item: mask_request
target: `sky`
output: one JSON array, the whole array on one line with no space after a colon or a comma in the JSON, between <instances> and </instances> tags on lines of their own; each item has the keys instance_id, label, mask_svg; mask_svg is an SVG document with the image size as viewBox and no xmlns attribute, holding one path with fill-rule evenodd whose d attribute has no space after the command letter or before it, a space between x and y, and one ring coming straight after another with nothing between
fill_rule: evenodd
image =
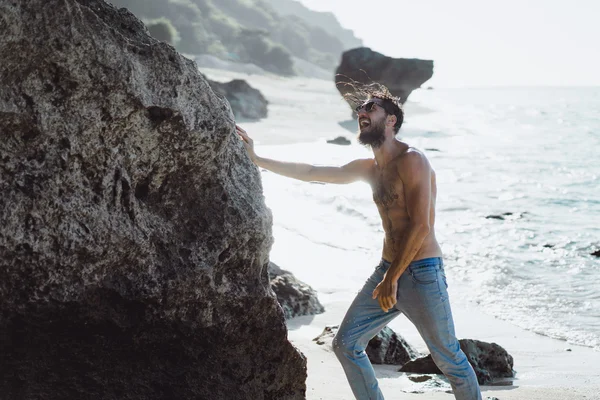
<instances>
[{"instance_id":1,"label":"sky","mask_svg":"<svg viewBox=\"0 0 600 400\"><path fill-rule=\"evenodd\" d=\"M407 0L300 0L305 6L318 11L332 11L343 26L353 30L356 36L363 40L364 45L391 57L433 59L434 63L434 76L427 85L442 87L513 86L600 86L600 0Z\"/></svg>"}]
</instances>

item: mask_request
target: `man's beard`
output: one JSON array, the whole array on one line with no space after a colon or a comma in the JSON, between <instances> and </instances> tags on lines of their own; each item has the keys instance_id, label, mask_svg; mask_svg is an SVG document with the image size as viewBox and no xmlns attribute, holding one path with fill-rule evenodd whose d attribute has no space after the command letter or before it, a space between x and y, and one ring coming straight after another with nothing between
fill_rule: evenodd
<instances>
[{"instance_id":1,"label":"man's beard","mask_svg":"<svg viewBox=\"0 0 600 400\"><path fill-rule=\"evenodd\" d=\"M377 123L374 123L371 119L371 125L366 128L365 130L361 130L359 125L358 141L361 144L375 149L381 146L385 140L385 124L383 120L381 120Z\"/></svg>"}]
</instances>

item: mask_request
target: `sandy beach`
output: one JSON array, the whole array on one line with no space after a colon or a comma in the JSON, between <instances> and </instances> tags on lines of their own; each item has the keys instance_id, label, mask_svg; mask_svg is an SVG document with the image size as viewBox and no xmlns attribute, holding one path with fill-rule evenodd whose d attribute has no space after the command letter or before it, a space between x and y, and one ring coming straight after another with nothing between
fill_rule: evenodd
<instances>
[{"instance_id":1,"label":"sandy beach","mask_svg":"<svg viewBox=\"0 0 600 400\"><path fill-rule=\"evenodd\" d=\"M492 342L501 343L515 359L516 378L510 386L483 386L482 391L483 397L496 397L501 400L565 399L563 400L599 399L600 381L597 370L600 360L600 354L588 348L572 345L525 331L485 315L470 307L453 304L458 336ZM348 302L336 301L329 303L325 300L326 313L312 317L299 317L288 322L289 337L293 344L304 353L308 362L307 399L353 399L352 395L341 367L332 351L316 344L312 339L320 334L324 326L338 324L345 312ZM407 374L397 372L398 366L374 366L383 392L390 399L454 399L451 394L446 393L450 388L448 384L438 379L439 387L409 381ZM426 352L424 345L415 329L403 316L391 322L390 327L421 351Z\"/></svg>"},{"instance_id":2,"label":"sandy beach","mask_svg":"<svg viewBox=\"0 0 600 400\"><path fill-rule=\"evenodd\" d=\"M466 297L458 295L459 285L454 286L449 275L451 299L458 338L469 338L501 344L515 359L516 378L504 386L486 386L482 388L484 398L495 397L500 400L563 399L567 400L600 399L600 352L588 347L574 345L531 332L489 315ZM364 279L368 278L369 268L378 262L376 256L362 258L335 248L323 250L326 254L314 250L310 243L285 229L274 226L275 243L270 259L315 288L327 312L320 315L296 318L288 321L289 339L308 359L307 399L347 400L353 398L342 369L330 348L316 344L312 339L319 335L325 326L339 324L360 284L356 284L352 289L338 289L331 283L344 276L344 264L359 263L363 265ZM252 75L199 68L211 79L224 82L234 78L244 79L262 92L269 101L269 118L256 122L237 121L255 138L257 153L277 158L277 145L322 141L342 135L351 138L353 134L339 124L350 119L350 111L335 89L332 82L315 79L295 78L288 79L265 75ZM438 377L426 383L413 383L395 366L375 366L383 392L388 399L452 399L448 384ZM425 346L415 329L403 316L391 322L390 327L423 353L427 353ZM406 103L406 126L402 128L407 136L411 135L410 116L429 112L418 104ZM276 200L266 187L265 200L274 213L274 220L278 219ZM303 154L299 149L298 160L311 161L310 154ZM324 256L329 260L336 259L336 265L324 265Z\"/></svg>"}]
</instances>

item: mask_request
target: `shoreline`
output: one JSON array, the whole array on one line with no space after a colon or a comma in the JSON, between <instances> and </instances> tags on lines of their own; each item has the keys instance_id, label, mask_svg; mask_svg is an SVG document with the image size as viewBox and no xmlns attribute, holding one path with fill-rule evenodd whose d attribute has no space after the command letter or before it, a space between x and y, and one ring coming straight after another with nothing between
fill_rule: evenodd
<instances>
[{"instance_id":1,"label":"shoreline","mask_svg":"<svg viewBox=\"0 0 600 400\"><path fill-rule=\"evenodd\" d=\"M516 375L510 386L482 386L482 397L496 397L500 400L559 400L591 400L600 390L600 353L592 348L573 344L529 331L487 314L477 304L460 299L461 285L453 283L454 277L449 273L449 293L457 337L474 339L496 343L503 347L513 356ZM286 321L288 329L288 339L308 358L307 399L347 400L353 397L340 364L332 350L315 344L313 339L322 333L325 326L339 324L354 297L378 260L377 254L363 255L342 249L324 248L284 228L274 227L275 242L271 255L271 260L317 290L319 299L325 310L323 314L298 317ZM375 369L383 392L389 398L426 398L434 400L451 400L454 396L444 392L451 387L436 388L408 381L409 374L398 372L399 366L375 365ZM416 329L404 316L400 316L387 325L420 352L427 354L428 350ZM422 393L407 393L415 390ZM336 260L334 264L326 260Z\"/></svg>"}]
</instances>

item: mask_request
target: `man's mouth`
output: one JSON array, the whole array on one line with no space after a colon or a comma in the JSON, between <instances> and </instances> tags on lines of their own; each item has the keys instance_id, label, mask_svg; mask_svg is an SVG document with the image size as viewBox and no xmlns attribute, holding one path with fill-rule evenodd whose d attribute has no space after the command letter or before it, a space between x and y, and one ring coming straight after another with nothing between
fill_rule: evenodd
<instances>
[{"instance_id":1,"label":"man's mouth","mask_svg":"<svg viewBox=\"0 0 600 400\"><path fill-rule=\"evenodd\" d=\"M359 120L359 125L361 129L364 128L368 127L370 125L370 121L368 119L364 118Z\"/></svg>"}]
</instances>

